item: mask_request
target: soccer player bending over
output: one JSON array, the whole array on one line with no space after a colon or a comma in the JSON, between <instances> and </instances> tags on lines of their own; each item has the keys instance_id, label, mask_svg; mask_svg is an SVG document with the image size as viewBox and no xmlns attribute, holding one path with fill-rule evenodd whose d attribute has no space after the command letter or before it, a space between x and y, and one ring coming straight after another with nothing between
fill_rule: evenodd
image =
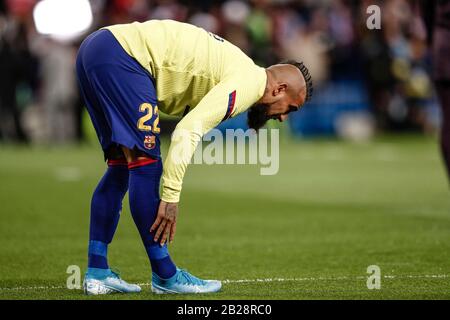
<instances>
[{"instance_id":1,"label":"soccer player bending over","mask_svg":"<svg viewBox=\"0 0 450 320\"><path fill-rule=\"evenodd\" d=\"M168 20L153 20L145 22L110 26L94 32L83 41L78 53L76 67L79 84L90 116L101 144L108 167L93 194L91 205L88 264L83 286L86 294L105 294L117 292L140 292L140 287L126 282L108 268L107 249L112 240L118 223L124 196L128 190L131 214L139 232L150 261L152 272L152 291L158 293L198 293L215 292L221 289L221 281L200 279L177 267L168 254L167 241L171 242L175 235L180 194L184 173L197 144L203 135L223 121L247 110L249 127L259 130L269 119L285 120L289 112L296 111L310 98L312 90L311 78L307 69L301 62L289 61L265 69L258 66L238 48L220 37L192 25ZM160 155L159 126L159 109L167 114L183 116L175 129L183 134L183 140L174 135L163 168ZM160 199L159 190L162 174L162 194Z\"/></svg>"}]
</instances>

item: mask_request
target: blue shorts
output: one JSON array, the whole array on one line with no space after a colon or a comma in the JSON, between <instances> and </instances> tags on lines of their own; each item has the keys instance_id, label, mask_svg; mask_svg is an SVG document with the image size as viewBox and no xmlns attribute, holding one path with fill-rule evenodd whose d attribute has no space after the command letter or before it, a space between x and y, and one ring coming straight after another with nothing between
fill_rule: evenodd
<instances>
[{"instance_id":1,"label":"blue shorts","mask_svg":"<svg viewBox=\"0 0 450 320\"><path fill-rule=\"evenodd\" d=\"M159 124L159 115L157 109L157 98L154 77L125 51L110 31L104 29L96 31L87 37L81 45L77 56L76 69L79 85L88 111L102 148L106 153L109 148L124 146L130 149L137 149L154 158L160 158Z\"/></svg>"}]
</instances>

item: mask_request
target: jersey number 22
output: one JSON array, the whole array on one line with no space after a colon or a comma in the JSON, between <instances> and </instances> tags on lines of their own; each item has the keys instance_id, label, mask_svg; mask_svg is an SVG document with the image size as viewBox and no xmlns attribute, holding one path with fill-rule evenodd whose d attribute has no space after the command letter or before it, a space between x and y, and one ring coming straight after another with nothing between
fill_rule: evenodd
<instances>
[{"instance_id":1,"label":"jersey number 22","mask_svg":"<svg viewBox=\"0 0 450 320\"><path fill-rule=\"evenodd\" d=\"M144 103L140 105L139 110L141 113L145 113L145 115L140 118L139 118L137 126L139 130L144 131L151 131L156 134L160 134L159 122L159 118L158 107L156 106L153 107L150 103ZM156 117L154 121L153 120L153 125L145 124L145 123L151 119L153 115L156 115Z\"/></svg>"}]
</instances>

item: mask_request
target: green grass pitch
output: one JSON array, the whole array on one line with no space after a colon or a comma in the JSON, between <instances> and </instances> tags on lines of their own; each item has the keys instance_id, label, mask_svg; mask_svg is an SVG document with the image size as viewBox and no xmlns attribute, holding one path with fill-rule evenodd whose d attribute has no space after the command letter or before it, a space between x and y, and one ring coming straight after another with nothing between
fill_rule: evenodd
<instances>
[{"instance_id":1,"label":"green grass pitch","mask_svg":"<svg viewBox=\"0 0 450 320\"><path fill-rule=\"evenodd\" d=\"M149 264L130 214L126 200L116 236L109 250L110 265L119 269L126 280L144 284L142 294L87 297L79 290L69 290L65 287L68 265L80 265L82 272L86 269L90 196L104 170L101 153L97 146L46 148L31 148L0 145L0 299L450 299L450 201L448 185L435 139L406 136L379 138L369 144L357 144L335 141L283 141L280 150L280 172L273 176L261 176L257 165L193 165L188 168L182 195L177 233L170 250L175 263L200 277L227 280L219 294L179 296L159 296L151 294ZM367 290L368 265L378 265L381 270L381 290Z\"/></svg>"}]
</instances>

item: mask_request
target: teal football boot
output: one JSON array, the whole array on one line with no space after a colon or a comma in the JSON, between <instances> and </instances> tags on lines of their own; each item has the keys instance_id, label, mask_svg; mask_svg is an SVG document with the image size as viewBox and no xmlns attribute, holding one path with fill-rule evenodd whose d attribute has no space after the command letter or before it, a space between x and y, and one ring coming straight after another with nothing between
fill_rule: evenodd
<instances>
[{"instance_id":1,"label":"teal football boot","mask_svg":"<svg viewBox=\"0 0 450 320\"><path fill-rule=\"evenodd\" d=\"M177 268L177 271L175 275L168 279L163 279L154 273L152 273L152 284L151 289L153 293L160 294L183 294L206 293L211 293L219 291L221 288L221 282L216 280L203 280L196 277L192 275L185 270Z\"/></svg>"},{"instance_id":2,"label":"teal football boot","mask_svg":"<svg viewBox=\"0 0 450 320\"><path fill-rule=\"evenodd\" d=\"M88 268L83 282L83 286L85 294L90 295L97 295L119 293L137 293L141 291L141 289L138 285L130 284L126 282L120 278L119 274L109 269Z\"/></svg>"}]
</instances>

